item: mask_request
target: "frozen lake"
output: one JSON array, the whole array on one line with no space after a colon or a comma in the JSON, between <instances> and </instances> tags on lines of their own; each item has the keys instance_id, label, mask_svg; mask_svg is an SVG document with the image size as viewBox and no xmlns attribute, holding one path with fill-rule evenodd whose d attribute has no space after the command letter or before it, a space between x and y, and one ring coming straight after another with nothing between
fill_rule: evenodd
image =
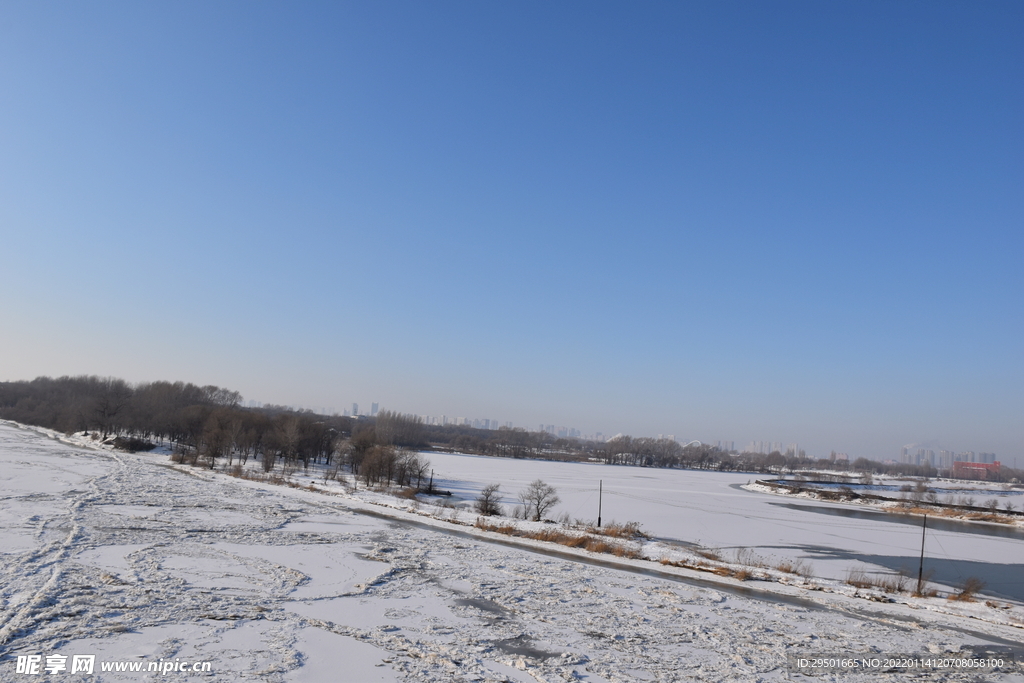
<instances>
[{"instance_id":1,"label":"frozen lake","mask_svg":"<svg viewBox=\"0 0 1024 683\"><path fill-rule=\"evenodd\" d=\"M565 512L574 518L597 519L599 481L603 481L602 521L637 521L651 536L683 543L695 543L721 549L725 558L744 547L768 558L804 559L813 565L815 575L842 580L851 567L881 573L909 570L916 577L921 545L921 518L867 511L863 507L796 499L738 489L758 477L754 474L644 468L585 463L565 463L424 452L435 470L435 485L450 490L464 500L472 500L487 483L500 483L507 507L518 502L517 493L538 477L556 487L562 502L552 511L552 518ZM1024 601L1024 533L998 525L932 520L925 541L925 568L937 583L954 587L972 575L986 580L990 594Z\"/></svg>"}]
</instances>

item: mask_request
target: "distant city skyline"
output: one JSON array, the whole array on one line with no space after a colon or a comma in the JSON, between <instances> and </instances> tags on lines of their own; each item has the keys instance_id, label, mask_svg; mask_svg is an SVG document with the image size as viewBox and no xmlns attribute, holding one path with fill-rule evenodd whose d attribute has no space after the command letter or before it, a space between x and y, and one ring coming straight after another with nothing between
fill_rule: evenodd
<instances>
[{"instance_id":1,"label":"distant city skyline","mask_svg":"<svg viewBox=\"0 0 1024 683\"><path fill-rule=\"evenodd\" d=\"M857 454L853 455L831 449L827 452L809 453L797 441L765 440L751 440L745 448L737 449L735 440L688 438L666 433L650 434L636 433L629 436L675 440L683 444L696 440L726 452L743 452L765 454L776 452L789 456L804 455L811 458L849 460L865 457L877 461L916 465L928 464L938 468L951 468L954 462L964 462L990 464L995 462L998 457L996 453L967 450L959 451L919 447L915 444L901 447L897 456ZM394 410L402 414L415 415L428 425L470 426L479 429L490 430L502 427L511 428L518 426L529 431L545 432L558 437L583 439L589 441L604 442L623 432L614 433L599 431L587 434L575 428L541 422L535 428L494 419L441 415L418 415L406 411ZM323 407L314 409L322 414L348 416L375 416L379 409L379 403L373 402L369 413L357 413L359 402L352 402L352 411L346 410L339 412L333 408ZM1016 454L1012 454L1003 462L1004 466L1016 467ZM256 401L245 401L246 405L255 407L267 404Z\"/></svg>"},{"instance_id":2,"label":"distant city skyline","mask_svg":"<svg viewBox=\"0 0 1024 683\"><path fill-rule=\"evenodd\" d=\"M0 3L0 242L3 246L0 379L83 374L215 384L273 403L365 411L371 403L404 412L599 433L798 445L810 455L891 460L905 443L942 444L944 450L1024 455L1024 314L1024 126L1024 4L1011 2L553 3L240 3L66 3Z\"/></svg>"}]
</instances>

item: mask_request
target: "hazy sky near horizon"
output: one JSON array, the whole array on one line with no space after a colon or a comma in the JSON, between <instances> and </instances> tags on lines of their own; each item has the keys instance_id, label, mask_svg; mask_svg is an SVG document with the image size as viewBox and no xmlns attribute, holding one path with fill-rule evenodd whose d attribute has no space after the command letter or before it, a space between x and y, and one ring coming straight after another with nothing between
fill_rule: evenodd
<instances>
[{"instance_id":1,"label":"hazy sky near horizon","mask_svg":"<svg viewBox=\"0 0 1024 683\"><path fill-rule=\"evenodd\" d=\"M910 442L1024 458L1024 275L1024 40L1024 5L1017 2L813 2L605 3L601 2L123 3L7 3L0 5L0 381L81 373L223 385L259 401L341 409L356 401L421 414L500 419L533 429L541 422L595 431L717 440L798 442L814 456L837 451L886 459Z\"/></svg>"}]
</instances>

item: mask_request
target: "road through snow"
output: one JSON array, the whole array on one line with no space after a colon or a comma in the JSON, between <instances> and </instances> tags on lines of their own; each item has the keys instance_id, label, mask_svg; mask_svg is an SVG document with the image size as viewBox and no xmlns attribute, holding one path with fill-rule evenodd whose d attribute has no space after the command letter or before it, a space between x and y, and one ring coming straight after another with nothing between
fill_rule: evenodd
<instances>
[{"instance_id":1,"label":"road through snow","mask_svg":"<svg viewBox=\"0 0 1024 683\"><path fill-rule=\"evenodd\" d=\"M956 629L972 622L936 616L934 623L909 621L870 602L870 618L860 618L843 609L815 609L744 597L721 590L579 562L361 514L343 499L169 467L163 456L116 454L71 446L4 423L0 428L0 682L38 679L16 671L17 656L95 654L98 662L210 661L213 672L175 677L230 681L756 681L789 680L786 654L954 652L986 642ZM159 673L99 672L93 677L63 672L52 677L70 680L157 680ZM976 621L972 627L997 639L1021 640L1019 629ZM901 680L899 675L869 673L844 676L842 680ZM948 672L928 680L976 680L972 675ZM989 681L1024 681L1020 673L986 675Z\"/></svg>"}]
</instances>

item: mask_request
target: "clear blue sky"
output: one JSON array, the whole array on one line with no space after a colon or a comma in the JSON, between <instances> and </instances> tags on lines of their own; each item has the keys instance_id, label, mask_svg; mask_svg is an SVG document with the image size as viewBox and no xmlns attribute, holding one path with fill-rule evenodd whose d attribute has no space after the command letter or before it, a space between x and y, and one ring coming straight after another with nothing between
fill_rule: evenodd
<instances>
[{"instance_id":1,"label":"clear blue sky","mask_svg":"<svg viewBox=\"0 0 1024 683\"><path fill-rule=\"evenodd\" d=\"M599 431L705 439L798 441L814 456L836 449L855 456L890 457L909 441L1024 458L1024 144L1024 3L860 2L819 3L382 2L2 3L0 12L0 380L67 374L114 375L134 381L172 379L229 386L258 401L341 408L355 401L423 414L501 419L534 429L541 422Z\"/></svg>"}]
</instances>

